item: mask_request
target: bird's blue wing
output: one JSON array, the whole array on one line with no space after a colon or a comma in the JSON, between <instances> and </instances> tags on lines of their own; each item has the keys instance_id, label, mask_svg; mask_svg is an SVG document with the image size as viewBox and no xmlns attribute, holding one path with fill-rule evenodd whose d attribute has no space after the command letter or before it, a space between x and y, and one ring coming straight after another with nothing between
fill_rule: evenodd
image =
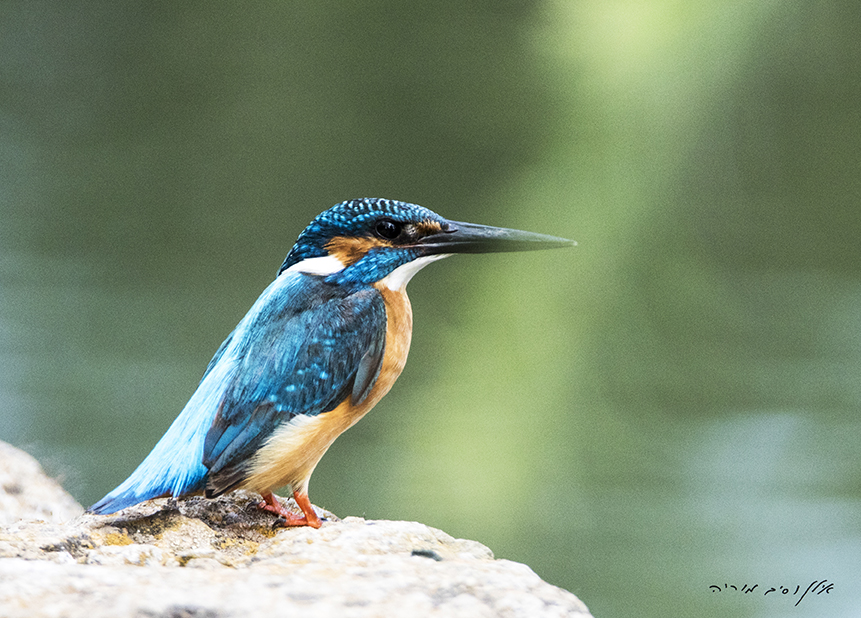
<instances>
[{"instance_id":1,"label":"bird's blue wing","mask_svg":"<svg viewBox=\"0 0 861 618\"><path fill-rule=\"evenodd\" d=\"M384 301L377 290L350 291L324 282L323 278L285 271L262 294L212 358L195 393L152 451L125 481L89 509L105 515L154 497L186 495L204 491L210 475L223 480L242 469L242 464L278 425L298 414L318 414L334 407L349 394L356 403L365 398L379 373L384 350L386 322Z\"/></svg>"},{"instance_id":2,"label":"bird's blue wing","mask_svg":"<svg viewBox=\"0 0 861 618\"><path fill-rule=\"evenodd\" d=\"M332 410L349 397L354 404L361 403L370 391L379 373L384 353L386 326L386 311L382 295L374 288L347 292L316 278L309 285L317 290L304 289L286 304L270 303L272 311L258 316L259 324L250 325L240 355L240 367L227 388L218 412L206 436L203 451L203 463L209 469L206 496L216 496L239 484L246 474L245 465L277 427L298 415L317 415Z\"/></svg>"}]
</instances>

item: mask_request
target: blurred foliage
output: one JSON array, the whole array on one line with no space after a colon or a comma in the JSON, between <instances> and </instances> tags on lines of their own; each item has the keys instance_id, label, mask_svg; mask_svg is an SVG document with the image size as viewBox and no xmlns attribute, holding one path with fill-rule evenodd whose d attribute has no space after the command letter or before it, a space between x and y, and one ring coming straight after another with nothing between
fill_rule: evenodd
<instances>
[{"instance_id":1,"label":"blurred foliage","mask_svg":"<svg viewBox=\"0 0 861 618\"><path fill-rule=\"evenodd\" d=\"M410 287L417 322L410 362L392 394L332 447L313 477L312 499L341 515L415 519L489 544L499 556L527 562L544 578L578 593L596 615L849 616L858 604L859 468L858 452L861 352L861 107L861 16L852 2L551 1L398 4L391 2L110 3L0 2L0 437L33 451L83 503L91 503L124 478L151 448L191 394L211 354L271 279L299 231L322 209L349 197L384 196L422 203L446 216L576 238L577 249L552 253L454 258L426 269ZM789 609L785 599L710 594L710 583L802 584L825 578L838 582L836 592Z\"/></svg>"}]
</instances>

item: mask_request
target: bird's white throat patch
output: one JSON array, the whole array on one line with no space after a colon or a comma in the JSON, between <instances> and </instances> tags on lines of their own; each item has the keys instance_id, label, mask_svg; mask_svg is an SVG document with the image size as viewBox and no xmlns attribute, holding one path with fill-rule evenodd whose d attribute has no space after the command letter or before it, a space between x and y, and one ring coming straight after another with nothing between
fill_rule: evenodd
<instances>
[{"instance_id":1,"label":"bird's white throat patch","mask_svg":"<svg viewBox=\"0 0 861 618\"><path fill-rule=\"evenodd\" d=\"M407 284L415 274L425 266L430 263L450 256L452 254L437 254L439 255L424 256L418 258L400 266L379 281L379 285L386 287L391 290L396 291L403 290Z\"/></svg>"}]
</instances>

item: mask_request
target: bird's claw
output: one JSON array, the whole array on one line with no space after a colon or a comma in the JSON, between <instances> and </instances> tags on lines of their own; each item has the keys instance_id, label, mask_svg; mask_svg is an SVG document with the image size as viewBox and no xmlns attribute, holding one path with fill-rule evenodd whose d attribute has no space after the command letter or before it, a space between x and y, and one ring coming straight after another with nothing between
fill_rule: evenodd
<instances>
[{"instance_id":1,"label":"bird's claw","mask_svg":"<svg viewBox=\"0 0 861 618\"><path fill-rule=\"evenodd\" d=\"M317 529L321 527L322 523L311 505L307 495L294 492L294 498L299 508L303 511L304 515L300 516L284 507L271 492L263 495L263 501L257 504L260 509L277 515L284 520L282 526L289 527L308 526Z\"/></svg>"}]
</instances>

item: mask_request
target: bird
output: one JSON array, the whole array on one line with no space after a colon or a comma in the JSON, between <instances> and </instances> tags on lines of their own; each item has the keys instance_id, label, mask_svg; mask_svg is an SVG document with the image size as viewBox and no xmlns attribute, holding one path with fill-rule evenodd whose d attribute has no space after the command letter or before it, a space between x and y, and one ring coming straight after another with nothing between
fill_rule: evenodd
<instances>
[{"instance_id":1,"label":"bird","mask_svg":"<svg viewBox=\"0 0 861 618\"><path fill-rule=\"evenodd\" d=\"M449 220L422 206L381 197L346 200L321 213L303 230L272 281L212 357L194 394L154 448L126 480L87 510L95 514L111 514L153 498L201 495L212 498L240 488L261 494L260 509L279 516L281 525L321 527L321 520L308 499L309 480L317 464L336 438L374 407L391 388L405 366L412 336L412 311L405 285L423 266L454 254L536 250L574 245L573 241L548 235ZM302 516L281 504L273 491L289 486Z\"/></svg>"}]
</instances>

